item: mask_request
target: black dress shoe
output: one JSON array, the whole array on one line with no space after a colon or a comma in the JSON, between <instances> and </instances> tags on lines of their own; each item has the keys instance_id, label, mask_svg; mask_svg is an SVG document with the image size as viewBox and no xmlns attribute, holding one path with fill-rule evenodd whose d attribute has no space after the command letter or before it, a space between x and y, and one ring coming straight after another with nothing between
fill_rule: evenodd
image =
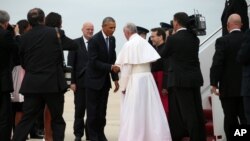
<instances>
[{"instance_id":1,"label":"black dress shoe","mask_svg":"<svg viewBox=\"0 0 250 141\"><path fill-rule=\"evenodd\" d=\"M108 141L105 135L103 135L99 137L99 141Z\"/></svg>"},{"instance_id":2,"label":"black dress shoe","mask_svg":"<svg viewBox=\"0 0 250 141\"><path fill-rule=\"evenodd\" d=\"M81 137L76 137L74 141L81 141Z\"/></svg>"},{"instance_id":3,"label":"black dress shoe","mask_svg":"<svg viewBox=\"0 0 250 141\"><path fill-rule=\"evenodd\" d=\"M38 129L37 132L38 135L43 135L44 137L44 130L42 129Z\"/></svg>"},{"instance_id":4,"label":"black dress shoe","mask_svg":"<svg viewBox=\"0 0 250 141\"><path fill-rule=\"evenodd\" d=\"M31 133L30 138L37 139L43 139L45 137L42 135L34 134L33 136Z\"/></svg>"}]
</instances>

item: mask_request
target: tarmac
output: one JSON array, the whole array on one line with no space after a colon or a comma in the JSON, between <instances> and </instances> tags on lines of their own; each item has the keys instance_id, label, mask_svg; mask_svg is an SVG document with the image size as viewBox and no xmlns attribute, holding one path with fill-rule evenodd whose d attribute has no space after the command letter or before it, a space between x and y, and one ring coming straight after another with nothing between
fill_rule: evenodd
<instances>
[{"instance_id":1,"label":"tarmac","mask_svg":"<svg viewBox=\"0 0 250 141\"><path fill-rule=\"evenodd\" d=\"M110 90L109 98L108 103L107 111L107 115L106 117L107 121L105 129L105 133L108 140L109 141L118 141L119 129L120 123L119 118L120 120L120 94L122 93L116 92L118 93L113 93L113 90ZM63 115L63 116L66 123L65 140L66 141L74 141L75 136L74 136L73 132L74 112L74 95L71 90L65 94L64 114ZM30 139L26 141L42 141L42 139ZM84 138L83 136L82 141L85 141L85 137Z\"/></svg>"}]
</instances>

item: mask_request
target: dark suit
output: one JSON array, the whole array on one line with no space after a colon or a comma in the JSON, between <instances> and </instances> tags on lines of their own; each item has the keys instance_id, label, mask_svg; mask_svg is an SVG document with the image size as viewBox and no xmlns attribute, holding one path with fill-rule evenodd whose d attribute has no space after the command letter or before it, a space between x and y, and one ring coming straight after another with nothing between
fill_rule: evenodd
<instances>
[{"instance_id":1,"label":"dark suit","mask_svg":"<svg viewBox=\"0 0 250 141\"><path fill-rule=\"evenodd\" d=\"M199 57L198 59L199 47L199 39L195 35L190 32L186 30L181 30L173 35L168 37L166 44L166 48L162 56L169 59L168 79L169 95L169 123L173 141L178 141L188 134L192 141L205 141L205 133L203 113L202 108L200 88L203 84L203 80L200 68Z\"/></svg>"},{"instance_id":2,"label":"dark suit","mask_svg":"<svg viewBox=\"0 0 250 141\"><path fill-rule=\"evenodd\" d=\"M11 33L6 30L4 30L0 25L0 140L10 141L11 133L11 128L12 124L11 117L11 105L10 94L13 90L12 75L12 68L11 64L12 60L12 56L18 56L18 48L14 41L12 36Z\"/></svg>"},{"instance_id":3,"label":"dark suit","mask_svg":"<svg viewBox=\"0 0 250 141\"><path fill-rule=\"evenodd\" d=\"M240 48L243 41L243 33L239 31L234 31L222 37L217 39L215 44L216 50L214 55L213 60L212 66L210 70L210 82L212 86L219 86L220 98L222 106L224 113L224 128L228 141L232 140L230 137L230 129L232 126L236 126L243 123L247 123L244 115L243 102L242 98L240 95L241 82L242 74L241 65L236 61L237 54Z\"/></svg>"},{"instance_id":4,"label":"dark suit","mask_svg":"<svg viewBox=\"0 0 250 141\"><path fill-rule=\"evenodd\" d=\"M118 80L118 75L112 72L111 71L111 65L115 63L116 58L115 45L115 38L110 36L109 43L109 50L107 48L104 37L102 34L102 31L100 31L91 38L88 45L89 61L86 71L85 80L87 99L87 123L89 135L91 141L102 141L106 140L104 133L104 128L106 124L106 111L109 91L111 87L110 72L112 77L113 81Z\"/></svg>"},{"instance_id":5,"label":"dark suit","mask_svg":"<svg viewBox=\"0 0 250 141\"><path fill-rule=\"evenodd\" d=\"M248 124L250 124L250 30L246 30L248 31L245 34L245 36L241 48L238 53L238 59L240 63L242 63L243 66L242 71L242 85L241 94L243 97L244 103L245 113L247 120Z\"/></svg>"},{"instance_id":6,"label":"dark suit","mask_svg":"<svg viewBox=\"0 0 250 141\"><path fill-rule=\"evenodd\" d=\"M247 2L244 0L226 0L225 4L225 8L224 9L221 17L222 27L223 36L227 34L228 34L227 25L228 17L232 14L236 13L240 15L241 16L241 20L243 24L242 28L241 29L244 33L248 28L249 30L249 26L248 9Z\"/></svg>"},{"instance_id":7,"label":"dark suit","mask_svg":"<svg viewBox=\"0 0 250 141\"><path fill-rule=\"evenodd\" d=\"M85 43L87 41L84 41L83 37L82 37L75 39L75 40L79 47L78 50L74 51L70 51L68 55L68 64L70 67L71 65L73 69L72 76L72 81L71 83L76 85L76 90L74 99L75 107L74 133L75 136L80 138L83 136L84 132L84 127L85 127L84 123L84 119L86 107L86 101L85 86L84 81L85 77L85 73L88 60L88 54Z\"/></svg>"},{"instance_id":8,"label":"dark suit","mask_svg":"<svg viewBox=\"0 0 250 141\"><path fill-rule=\"evenodd\" d=\"M64 141L65 122L62 116L63 112L64 100L64 95L63 95L67 88L67 85L64 76L62 64L62 60L61 51L55 29L41 25L38 26L35 26L28 32L21 36L21 41L20 50L21 64L25 71L26 72L22 83L20 91L24 96L25 101L23 107L24 115L22 119L16 128L15 133L13 137L13 141L21 141L25 140L30 129L40 111L44 109L44 103L46 103L49 107L52 119L53 140L58 141ZM66 37L62 31L60 32L63 48L65 49L74 48L78 48L74 41Z\"/></svg>"}]
</instances>

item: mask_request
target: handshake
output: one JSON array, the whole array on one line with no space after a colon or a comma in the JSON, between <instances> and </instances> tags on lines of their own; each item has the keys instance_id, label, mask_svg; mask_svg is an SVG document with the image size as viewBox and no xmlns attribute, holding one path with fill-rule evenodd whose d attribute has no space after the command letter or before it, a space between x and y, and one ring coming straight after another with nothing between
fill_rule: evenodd
<instances>
[{"instance_id":1,"label":"handshake","mask_svg":"<svg viewBox=\"0 0 250 141\"><path fill-rule=\"evenodd\" d=\"M112 65L111 70L116 73L120 72L120 67L116 65Z\"/></svg>"}]
</instances>

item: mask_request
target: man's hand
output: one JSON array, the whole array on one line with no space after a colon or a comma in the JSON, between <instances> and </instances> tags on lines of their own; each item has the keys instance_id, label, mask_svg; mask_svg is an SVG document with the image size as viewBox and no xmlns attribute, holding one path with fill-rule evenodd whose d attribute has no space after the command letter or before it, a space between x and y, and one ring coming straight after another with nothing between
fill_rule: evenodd
<instances>
[{"instance_id":1,"label":"man's hand","mask_svg":"<svg viewBox=\"0 0 250 141\"><path fill-rule=\"evenodd\" d=\"M116 73L120 72L120 67L116 65L112 65L111 70Z\"/></svg>"},{"instance_id":2,"label":"man's hand","mask_svg":"<svg viewBox=\"0 0 250 141\"><path fill-rule=\"evenodd\" d=\"M215 86L211 86L211 94L215 94L215 95L219 96L220 94L217 87Z\"/></svg>"},{"instance_id":3,"label":"man's hand","mask_svg":"<svg viewBox=\"0 0 250 141\"><path fill-rule=\"evenodd\" d=\"M75 92L76 92L76 88L77 90L76 85L77 84L71 84L70 86L70 90L71 89Z\"/></svg>"},{"instance_id":4,"label":"man's hand","mask_svg":"<svg viewBox=\"0 0 250 141\"><path fill-rule=\"evenodd\" d=\"M165 96L169 93L168 92L167 89L162 89L162 95Z\"/></svg>"},{"instance_id":5,"label":"man's hand","mask_svg":"<svg viewBox=\"0 0 250 141\"><path fill-rule=\"evenodd\" d=\"M114 81L115 87L114 92L117 92L119 89L119 85L118 81Z\"/></svg>"}]
</instances>

